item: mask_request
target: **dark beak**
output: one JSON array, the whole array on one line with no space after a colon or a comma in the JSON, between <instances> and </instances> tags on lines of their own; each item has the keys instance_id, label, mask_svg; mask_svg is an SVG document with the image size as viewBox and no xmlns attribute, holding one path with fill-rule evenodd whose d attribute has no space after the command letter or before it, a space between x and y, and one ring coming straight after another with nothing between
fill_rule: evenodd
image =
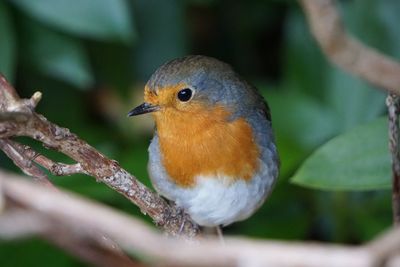
<instances>
[{"instance_id":1,"label":"dark beak","mask_svg":"<svg viewBox=\"0 0 400 267\"><path fill-rule=\"evenodd\" d=\"M150 104L145 102L131 110L128 114L129 117L138 115L153 112L159 110L159 106Z\"/></svg>"}]
</instances>

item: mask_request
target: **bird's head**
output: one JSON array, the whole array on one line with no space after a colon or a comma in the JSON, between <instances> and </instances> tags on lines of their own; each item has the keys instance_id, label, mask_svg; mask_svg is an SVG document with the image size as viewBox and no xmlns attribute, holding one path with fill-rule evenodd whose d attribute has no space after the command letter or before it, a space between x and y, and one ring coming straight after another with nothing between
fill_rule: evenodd
<instances>
[{"instance_id":1,"label":"bird's head","mask_svg":"<svg viewBox=\"0 0 400 267\"><path fill-rule=\"evenodd\" d=\"M186 57L173 60L161 66L151 77L145 87L144 103L131 110L128 115L133 116L153 112L156 118L170 112L191 115L223 109L227 113L231 114L239 109L245 102L254 99L254 94L247 83L238 77L229 65L213 58L202 56L188 56Z\"/></svg>"}]
</instances>

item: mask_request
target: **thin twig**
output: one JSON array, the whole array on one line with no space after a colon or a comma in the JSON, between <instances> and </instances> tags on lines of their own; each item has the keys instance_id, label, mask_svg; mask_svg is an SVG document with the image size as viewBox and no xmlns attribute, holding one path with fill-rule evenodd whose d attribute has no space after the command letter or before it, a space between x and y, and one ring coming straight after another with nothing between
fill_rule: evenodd
<instances>
[{"instance_id":1,"label":"thin twig","mask_svg":"<svg viewBox=\"0 0 400 267\"><path fill-rule=\"evenodd\" d=\"M48 178L46 174L29 160L24 154L25 151L23 147L15 145L16 143L11 140L7 139L0 139L0 148L9 158L13 160L14 164L20 168L24 173L30 176L35 178L35 180L46 186L50 187L55 188Z\"/></svg>"},{"instance_id":2,"label":"thin twig","mask_svg":"<svg viewBox=\"0 0 400 267\"><path fill-rule=\"evenodd\" d=\"M86 173L81 166L80 163L72 164L66 164L58 162L57 163L42 155L37 155L39 156L35 157L34 161L47 169L54 175L59 176L67 176L75 174L86 174Z\"/></svg>"},{"instance_id":3,"label":"thin twig","mask_svg":"<svg viewBox=\"0 0 400 267\"><path fill-rule=\"evenodd\" d=\"M378 87L386 90L392 93L400 94L400 64L392 59L384 55L376 50L366 46L347 33L343 25L342 20L336 6L336 0L299 0L307 17L312 32L328 59L347 71L362 78Z\"/></svg>"},{"instance_id":4,"label":"thin twig","mask_svg":"<svg viewBox=\"0 0 400 267\"><path fill-rule=\"evenodd\" d=\"M399 97L393 94L389 94L387 97L386 102L388 109L389 148L391 153L392 161L392 201L393 221L394 225L399 226L400 224L400 170L399 137L399 119L400 105L400 101Z\"/></svg>"},{"instance_id":5,"label":"thin twig","mask_svg":"<svg viewBox=\"0 0 400 267\"><path fill-rule=\"evenodd\" d=\"M19 152L19 157L24 158L25 164L30 165L32 164L32 161L40 165L49 171L54 175L59 176L66 176L74 174L86 174L79 163L73 164L66 164L58 162L55 162L33 150L31 147L19 143L10 139L3 139L7 141L8 145ZM34 176L34 173L31 173L30 176Z\"/></svg>"}]
</instances>

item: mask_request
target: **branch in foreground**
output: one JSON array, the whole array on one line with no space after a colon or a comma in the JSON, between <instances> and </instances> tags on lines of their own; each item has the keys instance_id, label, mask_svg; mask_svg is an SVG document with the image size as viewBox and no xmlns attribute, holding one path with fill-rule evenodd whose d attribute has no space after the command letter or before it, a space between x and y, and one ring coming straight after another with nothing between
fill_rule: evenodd
<instances>
[{"instance_id":1,"label":"branch in foreground","mask_svg":"<svg viewBox=\"0 0 400 267\"><path fill-rule=\"evenodd\" d=\"M123 195L139 207L143 213L148 214L154 221L159 226L171 235L183 235L189 237L193 237L199 234L199 227L191 220L187 214L183 214L175 207L170 205L158 195L150 190L141 183L133 176L119 166L117 162L109 159L65 128L60 127L52 123L42 116L34 112L34 108L40 99L41 93L36 93L28 100L20 99L12 86L8 84L4 77L0 76L0 138L10 138L16 136L27 136L32 138L41 142L47 147L63 153L77 162L78 169L102 182ZM48 161L42 161L38 163L45 167L50 164Z\"/></svg>"},{"instance_id":2,"label":"branch in foreground","mask_svg":"<svg viewBox=\"0 0 400 267\"><path fill-rule=\"evenodd\" d=\"M260 241L241 238L226 238L226 244L222 246L216 238L189 243L181 239L170 239L152 229L139 220L100 204L91 202L72 194L66 194L61 190L57 192L25 180L16 175L0 171L0 180L3 185L3 193L7 200L23 206L29 214L36 216L35 221L39 222L50 218L57 221L48 224L56 229L57 234L62 229L63 236L69 233L73 233L81 238L88 237L95 232L101 232L113 239L121 247L149 263L159 266L269 266L292 267L296 266L313 267L325 266L329 267L350 266L354 267L391 266L399 260L398 252L400 248L400 228L394 228L366 245L358 247L315 243L303 243L275 241ZM11 238L9 233L13 232L18 238L22 235L16 231L0 231L0 238L4 237ZM31 235L33 230L43 228L30 226L30 231L26 234ZM21 231L26 231L22 224ZM13 222L12 227L18 224ZM2 221L0 215L0 226Z\"/></svg>"},{"instance_id":3,"label":"branch in foreground","mask_svg":"<svg viewBox=\"0 0 400 267\"><path fill-rule=\"evenodd\" d=\"M111 246L112 242L109 240L100 240L97 235L93 235L92 238L83 237L77 235L77 231L71 231L63 226L63 222L58 222L53 218L49 218L38 212L21 208L9 207L0 217L0 238L7 240L19 239L34 236L39 236L47 240L82 260L96 266L106 267L111 266L136 267L138 265L115 246ZM10 203L9 206L15 206Z\"/></svg>"},{"instance_id":4,"label":"branch in foreground","mask_svg":"<svg viewBox=\"0 0 400 267\"><path fill-rule=\"evenodd\" d=\"M46 218L57 218L57 224L52 223L77 234L81 236L88 235L92 231L103 233L111 238L119 245L127 251L139 256L153 264L168 266L279 266L286 267L300 265L306 267L335 266L373 266L377 261L383 259L376 257L385 255L384 260L388 260L392 251L396 251L400 244L400 229L393 230L390 234L389 246L386 244L382 245L380 239L370 246L353 247L349 246L329 245L314 243L294 243L250 240L241 238L226 238L226 245L221 245L218 239L209 239L196 243L190 243L181 239L170 239L155 231L140 221L100 204L94 203L72 194L67 194L61 191L56 192L22 179L15 175L0 171L0 179L3 185L3 192L7 200L20 204L28 210ZM379 247L379 254L374 250Z\"/></svg>"},{"instance_id":5,"label":"branch in foreground","mask_svg":"<svg viewBox=\"0 0 400 267\"><path fill-rule=\"evenodd\" d=\"M345 70L362 78L371 83L392 93L400 94L400 64L392 59L375 50L364 45L346 32L343 26L341 18L336 8L336 0L299 0L306 14L313 34L328 58L333 62Z\"/></svg>"}]
</instances>

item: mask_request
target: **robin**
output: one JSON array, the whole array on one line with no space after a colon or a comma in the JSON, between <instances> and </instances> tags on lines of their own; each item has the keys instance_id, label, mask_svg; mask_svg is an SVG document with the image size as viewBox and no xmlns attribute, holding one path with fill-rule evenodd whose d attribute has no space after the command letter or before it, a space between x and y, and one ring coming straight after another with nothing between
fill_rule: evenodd
<instances>
[{"instance_id":1,"label":"robin","mask_svg":"<svg viewBox=\"0 0 400 267\"><path fill-rule=\"evenodd\" d=\"M145 102L129 112L128 117L151 112L155 120L156 128L154 136L149 147L149 158L148 169L151 180L158 193L175 203L189 214L195 222L202 226L213 227L223 226L248 218L261 206L271 191L278 175L279 167L279 160L271 126L270 111L265 101L256 89L236 74L229 65L211 57L196 55L172 60L161 66L151 77L145 87L144 98Z\"/></svg>"}]
</instances>

